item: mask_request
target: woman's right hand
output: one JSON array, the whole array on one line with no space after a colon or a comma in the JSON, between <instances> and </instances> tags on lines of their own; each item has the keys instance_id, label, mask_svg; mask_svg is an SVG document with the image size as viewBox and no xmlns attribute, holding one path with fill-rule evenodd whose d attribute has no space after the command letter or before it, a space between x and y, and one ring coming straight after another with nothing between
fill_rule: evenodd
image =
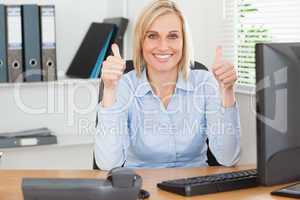
<instances>
[{"instance_id":1,"label":"woman's right hand","mask_svg":"<svg viewBox=\"0 0 300 200\"><path fill-rule=\"evenodd\" d=\"M108 56L106 60L103 62L102 73L101 78L104 84L104 89L109 90L116 90L119 81L122 77L123 73L125 69L125 60L122 59L120 54L118 45L117 44L113 44L111 48L112 48L113 55Z\"/></svg>"},{"instance_id":2,"label":"woman's right hand","mask_svg":"<svg viewBox=\"0 0 300 200\"><path fill-rule=\"evenodd\" d=\"M111 48L112 48L113 55L107 57L107 58L103 63L101 78L104 84L104 88L102 101L101 101L103 106L105 107L109 107L113 105L116 100L116 92L118 84L118 83L122 77L124 71L126 66L125 64L125 60L122 59L120 54L118 45L117 44L113 44Z\"/></svg>"}]
</instances>

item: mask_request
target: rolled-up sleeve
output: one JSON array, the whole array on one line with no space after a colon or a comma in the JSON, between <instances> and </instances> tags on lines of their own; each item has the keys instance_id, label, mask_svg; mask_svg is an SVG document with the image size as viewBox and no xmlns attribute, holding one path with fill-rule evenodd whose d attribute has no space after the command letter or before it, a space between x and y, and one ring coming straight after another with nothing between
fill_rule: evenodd
<instances>
[{"instance_id":1,"label":"rolled-up sleeve","mask_svg":"<svg viewBox=\"0 0 300 200\"><path fill-rule=\"evenodd\" d=\"M132 101L132 91L128 83L125 78L120 80L117 91L116 101L112 106L107 108L103 107L101 103L99 104L97 113L98 119L98 123L96 129L95 142L95 146L94 150L96 163L100 169L105 170L109 170L115 167L122 166L126 159L126 152L128 145L129 141L128 136L128 110Z\"/></svg>"},{"instance_id":2,"label":"rolled-up sleeve","mask_svg":"<svg viewBox=\"0 0 300 200\"><path fill-rule=\"evenodd\" d=\"M206 131L209 141L209 145L210 149L216 158L219 163L225 166L231 166L235 165L238 161L240 156L240 119L238 106L237 102L231 107L223 107L222 102L220 96L219 87L212 74L211 76L210 74L205 85L206 107L205 113L206 125Z\"/></svg>"}]
</instances>

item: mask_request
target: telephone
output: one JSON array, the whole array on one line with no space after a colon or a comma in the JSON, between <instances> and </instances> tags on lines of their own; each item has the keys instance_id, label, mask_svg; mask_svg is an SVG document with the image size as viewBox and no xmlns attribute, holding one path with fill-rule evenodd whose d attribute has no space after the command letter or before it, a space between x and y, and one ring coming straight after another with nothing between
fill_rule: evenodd
<instances>
[{"instance_id":1,"label":"telephone","mask_svg":"<svg viewBox=\"0 0 300 200\"><path fill-rule=\"evenodd\" d=\"M149 193L141 189L142 183L142 178L133 171L133 170L126 168L115 168L109 171L106 179L102 179L60 178L23 178L22 183L22 188L24 200L58 200L56 199L65 200L132 200L143 199L149 197Z\"/></svg>"}]
</instances>

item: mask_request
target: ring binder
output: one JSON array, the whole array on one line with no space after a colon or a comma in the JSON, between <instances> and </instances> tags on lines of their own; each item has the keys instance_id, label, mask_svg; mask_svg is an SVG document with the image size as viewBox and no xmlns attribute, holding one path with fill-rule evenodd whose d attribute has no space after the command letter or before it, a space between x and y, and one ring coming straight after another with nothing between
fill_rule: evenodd
<instances>
[{"instance_id":1,"label":"ring binder","mask_svg":"<svg viewBox=\"0 0 300 200\"><path fill-rule=\"evenodd\" d=\"M38 5L28 4L26 5L22 5L22 18L24 45L24 52L25 74L25 81L28 82L33 82L40 81L42 80L41 55L41 50L40 27L40 14Z\"/></svg>"},{"instance_id":2,"label":"ring binder","mask_svg":"<svg viewBox=\"0 0 300 200\"><path fill-rule=\"evenodd\" d=\"M6 22L6 8L4 5L0 5L0 83L7 82L8 82L7 56L7 41Z\"/></svg>"},{"instance_id":3,"label":"ring binder","mask_svg":"<svg viewBox=\"0 0 300 200\"><path fill-rule=\"evenodd\" d=\"M105 23L109 23L114 24L118 27L118 30L115 37L115 42L119 47L121 56L123 57L124 47L123 40L124 42L124 37L128 24L129 20L127 18L119 17L115 17L113 18L106 18L102 21Z\"/></svg>"},{"instance_id":4,"label":"ring binder","mask_svg":"<svg viewBox=\"0 0 300 200\"><path fill-rule=\"evenodd\" d=\"M100 76L102 63L108 54L111 45L115 38L115 35L117 30L117 26L113 24L99 23L92 23L83 40L66 73L69 77L86 78L97 78Z\"/></svg>"},{"instance_id":5,"label":"ring binder","mask_svg":"<svg viewBox=\"0 0 300 200\"><path fill-rule=\"evenodd\" d=\"M56 47L55 26L55 10L54 6L46 5L48 6L41 6L40 8L41 20L41 27L42 49L42 58L43 80L45 81L52 81L57 80L57 73L56 52Z\"/></svg>"},{"instance_id":6,"label":"ring binder","mask_svg":"<svg viewBox=\"0 0 300 200\"><path fill-rule=\"evenodd\" d=\"M22 28L21 11L21 7L19 6L7 6L7 24L8 42L7 47L8 45L8 74L9 82L23 82L23 49Z\"/></svg>"}]
</instances>

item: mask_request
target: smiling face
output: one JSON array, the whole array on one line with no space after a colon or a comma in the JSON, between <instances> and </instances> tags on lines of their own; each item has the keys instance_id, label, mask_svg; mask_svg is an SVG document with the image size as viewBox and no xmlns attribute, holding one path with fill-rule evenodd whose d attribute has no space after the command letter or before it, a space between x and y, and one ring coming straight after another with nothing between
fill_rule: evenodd
<instances>
[{"instance_id":1,"label":"smiling face","mask_svg":"<svg viewBox=\"0 0 300 200\"><path fill-rule=\"evenodd\" d=\"M183 47L183 40L182 25L181 20L175 13L169 13L164 15L160 16L152 23L150 27L146 32L145 37L143 43L142 50L144 59L147 65L148 70L159 72L169 72L173 70L177 69L179 63L182 57Z\"/></svg>"}]
</instances>

